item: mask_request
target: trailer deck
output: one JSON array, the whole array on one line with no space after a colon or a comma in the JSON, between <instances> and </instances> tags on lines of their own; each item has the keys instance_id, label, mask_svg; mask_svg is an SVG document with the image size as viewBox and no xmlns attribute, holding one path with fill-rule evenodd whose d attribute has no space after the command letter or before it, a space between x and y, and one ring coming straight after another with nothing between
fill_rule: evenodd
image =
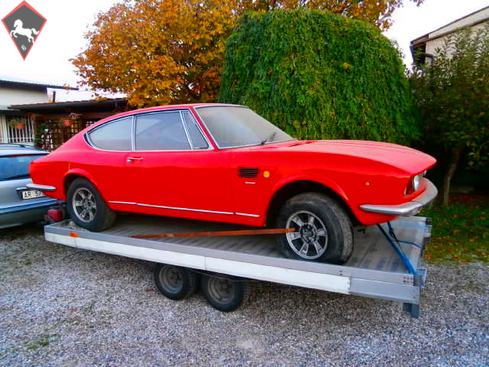
<instances>
[{"instance_id":1,"label":"trailer deck","mask_svg":"<svg viewBox=\"0 0 489 367\"><path fill-rule=\"evenodd\" d=\"M45 237L48 241L78 248L96 251L209 272L347 294L404 302L404 310L410 312L413 317L419 317L420 293L427 273L420 267L424 245L431 236L431 227L423 217L404 218L391 222L392 227L401 243L398 244L414 269L414 273L408 268L381 231L375 226L371 226L355 233L355 246L352 258L344 265L337 265L284 258L279 252L273 235L264 235L233 237L190 237L146 239L132 238L133 235L165 233L201 232L250 229L249 227L227 224L131 214L118 216L115 226L103 232L93 233L77 226L71 221L65 221L50 225L45 227ZM388 227L384 223L383 228L388 233Z\"/></svg>"}]
</instances>

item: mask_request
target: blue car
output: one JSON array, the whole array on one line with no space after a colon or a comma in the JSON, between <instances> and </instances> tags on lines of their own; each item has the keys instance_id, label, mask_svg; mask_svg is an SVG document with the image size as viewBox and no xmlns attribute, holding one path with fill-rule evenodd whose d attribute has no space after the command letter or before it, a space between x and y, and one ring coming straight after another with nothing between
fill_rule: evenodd
<instances>
[{"instance_id":1,"label":"blue car","mask_svg":"<svg viewBox=\"0 0 489 367\"><path fill-rule=\"evenodd\" d=\"M37 190L28 189L26 185L32 182L29 175L29 163L40 157L48 154L48 152L37 149L31 146L16 144L0 144L0 229L44 220L46 214L49 207L63 203L57 200L47 197L41 192Z\"/></svg>"}]
</instances>

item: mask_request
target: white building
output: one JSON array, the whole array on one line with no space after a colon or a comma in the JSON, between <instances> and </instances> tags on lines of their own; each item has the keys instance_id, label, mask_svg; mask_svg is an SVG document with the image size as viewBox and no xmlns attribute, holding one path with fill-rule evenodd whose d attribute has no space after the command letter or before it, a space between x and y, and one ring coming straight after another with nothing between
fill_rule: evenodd
<instances>
[{"instance_id":1,"label":"white building","mask_svg":"<svg viewBox=\"0 0 489 367\"><path fill-rule=\"evenodd\" d=\"M411 41L411 51L413 59L416 64L425 62L426 58L433 58L437 49L442 47L447 37L460 29L468 27L475 31L484 27L489 23L489 6L488 6L454 21L420 37Z\"/></svg>"},{"instance_id":2,"label":"white building","mask_svg":"<svg viewBox=\"0 0 489 367\"><path fill-rule=\"evenodd\" d=\"M49 102L48 88L59 89L63 89L66 87L28 81L0 75L0 143L13 143L34 144L34 126L32 121L18 110L10 108L11 105L45 103Z\"/></svg>"}]
</instances>

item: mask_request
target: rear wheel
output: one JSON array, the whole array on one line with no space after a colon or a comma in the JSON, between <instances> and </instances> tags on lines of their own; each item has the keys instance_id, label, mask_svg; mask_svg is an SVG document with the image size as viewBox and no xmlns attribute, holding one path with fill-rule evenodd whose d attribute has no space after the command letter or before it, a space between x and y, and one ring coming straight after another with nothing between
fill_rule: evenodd
<instances>
[{"instance_id":1,"label":"rear wheel","mask_svg":"<svg viewBox=\"0 0 489 367\"><path fill-rule=\"evenodd\" d=\"M102 231L112 226L115 220L116 214L107 205L96 188L91 182L84 178L76 178L70 186L67 193L67 208L72 220L79 226L95 232Z\"/></svg>"},{"instance_id":2,"label":"rear wheel","mask_svg":"<svg viewBox=\"0 0 489 367\"><path fill-rule=\"evenodd\" d=\"M294 228L295 231L277 237L279 247L283 255L290 258L314 261L322 261L339 264L343 264L347 262L353 251L353 229L350 219L344 210L336 201L325 195L317 193L304 193L296 196L288 200L281 209L276 223L278 228Z\"/></svg>"},{"instance_id":3,"label":"rear wheel","mask_svg":"<svg viewBox=\"0 0 489 367\"><path fill-rule=\"evenodd\" d=\"M228 312L233 311L240 307L247 299L249 295L249 282L229 276L219 274L217 275L203 275L201 281L201 290L204 296L210 305L219 311Z\"/></svg>"}]
</instances>

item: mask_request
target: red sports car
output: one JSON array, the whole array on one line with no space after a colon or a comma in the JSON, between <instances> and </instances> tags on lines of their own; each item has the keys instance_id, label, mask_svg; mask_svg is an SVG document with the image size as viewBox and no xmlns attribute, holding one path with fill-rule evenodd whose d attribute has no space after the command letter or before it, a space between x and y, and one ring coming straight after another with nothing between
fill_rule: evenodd
<instances>
[{"instance_id":1,"label":"red sports car","mask_svg":"<svg viewBox=\"0 0 489 367\"><path fill-rule=\"evenodd\" d=\"M277 237L284 255L294 258L342 263L347 261L353 250L353 224L370 225L390 221L397 217L416 214L437 195L437 189L423 174L436 163L434 158L416 150L393 144L365 141L317 140L297 141L243 105L203 104L156 107L123 113L105 119L83 130L54 152L32 163L30 169L33 182L30 187L42 191L54 198L67 201L68 210L76 224L92 231L102 231L113 224L117 212L130 212L259 226L275 226L279 228L293 228L296 230Z\"/></svg>"}]
</instances>

